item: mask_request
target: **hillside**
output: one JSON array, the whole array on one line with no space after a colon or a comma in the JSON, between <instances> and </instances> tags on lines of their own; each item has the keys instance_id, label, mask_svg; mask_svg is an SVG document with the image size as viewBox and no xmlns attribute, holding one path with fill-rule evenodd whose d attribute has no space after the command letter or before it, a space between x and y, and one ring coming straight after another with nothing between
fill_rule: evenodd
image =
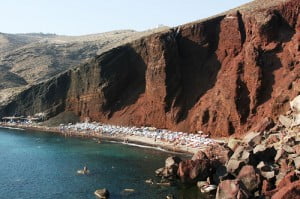
<instances>
[{"instance_id":1,"label":"hillside","mask_svg":"<svg viewBox=\"0 0 300 199\"><path fill-rule=\"evenodd\" d=\"M141 35L148 34L152 31L141 32L137 32L130 30L124 30L120 31L115 31L98 34L78 36L63 36L51 34L10 34L0 33L0 105L5 103L10 97L17 95L21 91L35 84L50 78L68 69L86 61L90 58L100 54L106 50L127 41L127 42Z\"/></svg>"},{"instance_id":2,"label":"hillside","mask_svg":"<svg viewBox=\"0 0 300 199\"><path fill-rule=\"evenodd\" d=\"M300 16L300 0L258 0L238 8L207 19L146 35L101 53L94 58L55 77L27 89L17 96L6 106L0 109L0 115L21 114L29 115L38 112L45 112L51 117L65 111L72 111L83 120L87 117L94 121L126 125L133 125L140 126L145 125L191 132L201 130L214 136L227 136L233 134L245 133L266 117L277 118L278 114L284 113L288 108L288 102L300 92L299 78L300 74ZM86 57L80 53L76 56ZM19 75L23 78L27 81L26 76Z\"/></svg>"}]
</instances>

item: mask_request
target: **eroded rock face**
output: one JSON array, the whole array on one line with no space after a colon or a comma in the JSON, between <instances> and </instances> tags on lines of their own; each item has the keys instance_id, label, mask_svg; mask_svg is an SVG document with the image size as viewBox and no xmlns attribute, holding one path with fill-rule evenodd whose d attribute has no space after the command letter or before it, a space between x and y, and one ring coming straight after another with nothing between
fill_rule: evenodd
<instances>
[{"instance_id":1,"label":"eroded rock face","mask_svg":"<svg viewBox=\"0 0 300 199\"><path fill-rule=\"evenodd\" d=\"M88 117L93 121L127 125L149 125L161 128L166 128L187 131L194 131L201 130L214 136L227 136L234 133L243 133L250 129L267 116L273 117L288 110L289 100L296 96L300 89L300 82L298 78L300 71L299 62L300 58L299 51L300 29L299 2L292 0L268 0L255 2L210 19L192 23L151 35L111 50L80 66L68 72L65 80L56 87L47 87L52 83L44 83L23 92L10 104L0 110L0 115L27 114L46 111L53 115L63 111L72 111L83 119ZM51 95L52 91L56 93L64 86L61 96ZM23 106L24 98L29 100ZM53 111L52 106L60 107Z\"/></svg>"}]
</instances>

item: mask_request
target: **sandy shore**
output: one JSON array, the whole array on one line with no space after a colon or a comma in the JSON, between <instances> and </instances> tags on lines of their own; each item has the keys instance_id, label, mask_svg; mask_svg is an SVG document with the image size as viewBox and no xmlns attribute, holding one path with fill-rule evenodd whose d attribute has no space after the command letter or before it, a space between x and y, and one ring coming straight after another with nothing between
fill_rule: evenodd
<instances>
[{"instance_id":1,"label":"sandy shore","mask_svg":"<svg viewBox=\"0 0 300 199\"><path fill-rule=\"evenodd\" d=\"M110 136L99 133L92 133L88 134L80 132L77 132L67 133L60 130L59 127L50 127L34 125L11 124L4 123L0 123L0 127L6 128L17 129L23 129L37 131L41 131L51 133L55 133L68 137L68 136L75 137L92 138L96 138L100 140L100 142L103 141L113 141L135 146L135 144L147 146L155 149L162 149L171 152L190 154L194 154L195 153L201 149L203 149L207 146L204 145L201 147L194 148L189 146L185 146L175 145L172 143L164 142L166 141L155 140L152 138L131 135L121 136L123 135L115 136Z\"/></svg>"}]
</instances>

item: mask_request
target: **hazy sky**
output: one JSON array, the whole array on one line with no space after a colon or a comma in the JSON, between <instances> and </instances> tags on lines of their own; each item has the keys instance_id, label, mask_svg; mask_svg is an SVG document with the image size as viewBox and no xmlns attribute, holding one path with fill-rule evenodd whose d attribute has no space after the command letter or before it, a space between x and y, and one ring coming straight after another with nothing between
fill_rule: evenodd
<instances>
[{"instance_id":1,"label":"hazy sky","mask_svg":"<svg viewBox=\"0 0 300 199\"><path fill-rule=\"evenodd\" d=\"M175 26L210 16L235 7L251 1L252 0L0 0L0 32L13 33L22 33L35 32L52 33L70 35L77 35L103 32L120 29L126 29L143 30L156 27L160 24L171 26Z\"/></svg>"}]
</instances>

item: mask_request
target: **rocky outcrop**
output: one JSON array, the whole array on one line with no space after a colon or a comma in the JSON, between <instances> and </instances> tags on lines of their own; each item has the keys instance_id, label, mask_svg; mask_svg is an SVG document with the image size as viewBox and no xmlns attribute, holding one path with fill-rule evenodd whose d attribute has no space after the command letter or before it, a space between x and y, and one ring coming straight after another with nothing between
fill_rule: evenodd
<instances>
[{"instance_id":1,"label":"rocky outcrop","mask_svg":"<svg viewBox=\"0 0 300 199\"><path fill-rule=\"evenodd\" d=\"M300 61L299 45L300 35L299 0L258 0L228 12L208 19L191 23L147 36L103 53L87 63L75 68L48 82L36 86L24 92L9 105L1 111L1 115L33 113L34 110L46 111L53 115L60 111L72 111L83 119L87 117L93 120L108 123L139 126L144 125L187 131L194 131L201 130L214 136L225 136L243 133L254 127L266 116L273 118L287 110L289 100L296 96L300 90L300 83L298 79L300 72ZM55 93L63 90L62 97L57 100L58 94L45 96L49 91L47 85L53 85L58 78L66 79L56 87L51 87ZM24 107L24 98L29 100ZM52 110L54 105L61 108Z\"/></svg>"},{"instance_id":2,"label":"rocky outcrop","mask_svg":"<svg viewBox=\"0 0 300 199\"><path fill-rule=\"evenodd\" d=\"M171 157L166 160L166 165L176 165L177 173L177 177L182 183L197 185L201 192L213 194L218 184L216 198L281 198L299 198L300 182L300 152L299 154L300 138L299 132L300 128L300 124L295 123L294 118L300 114L294 103L290 103L291 108L284 116L291 119L290 123L294 125L287 127L279 121L274 123L272 128L266 131L260 132L250 132L241 139L235 138L237 146L233 147L233 154L228 145L232 144L231 142L221 143L212 143L202 148L189 160L183 160L175 164L174 158ZM300 98L297 96L292 102ZM175 175L173 179L177 179Z\"/></svg>"}]
</instances>

